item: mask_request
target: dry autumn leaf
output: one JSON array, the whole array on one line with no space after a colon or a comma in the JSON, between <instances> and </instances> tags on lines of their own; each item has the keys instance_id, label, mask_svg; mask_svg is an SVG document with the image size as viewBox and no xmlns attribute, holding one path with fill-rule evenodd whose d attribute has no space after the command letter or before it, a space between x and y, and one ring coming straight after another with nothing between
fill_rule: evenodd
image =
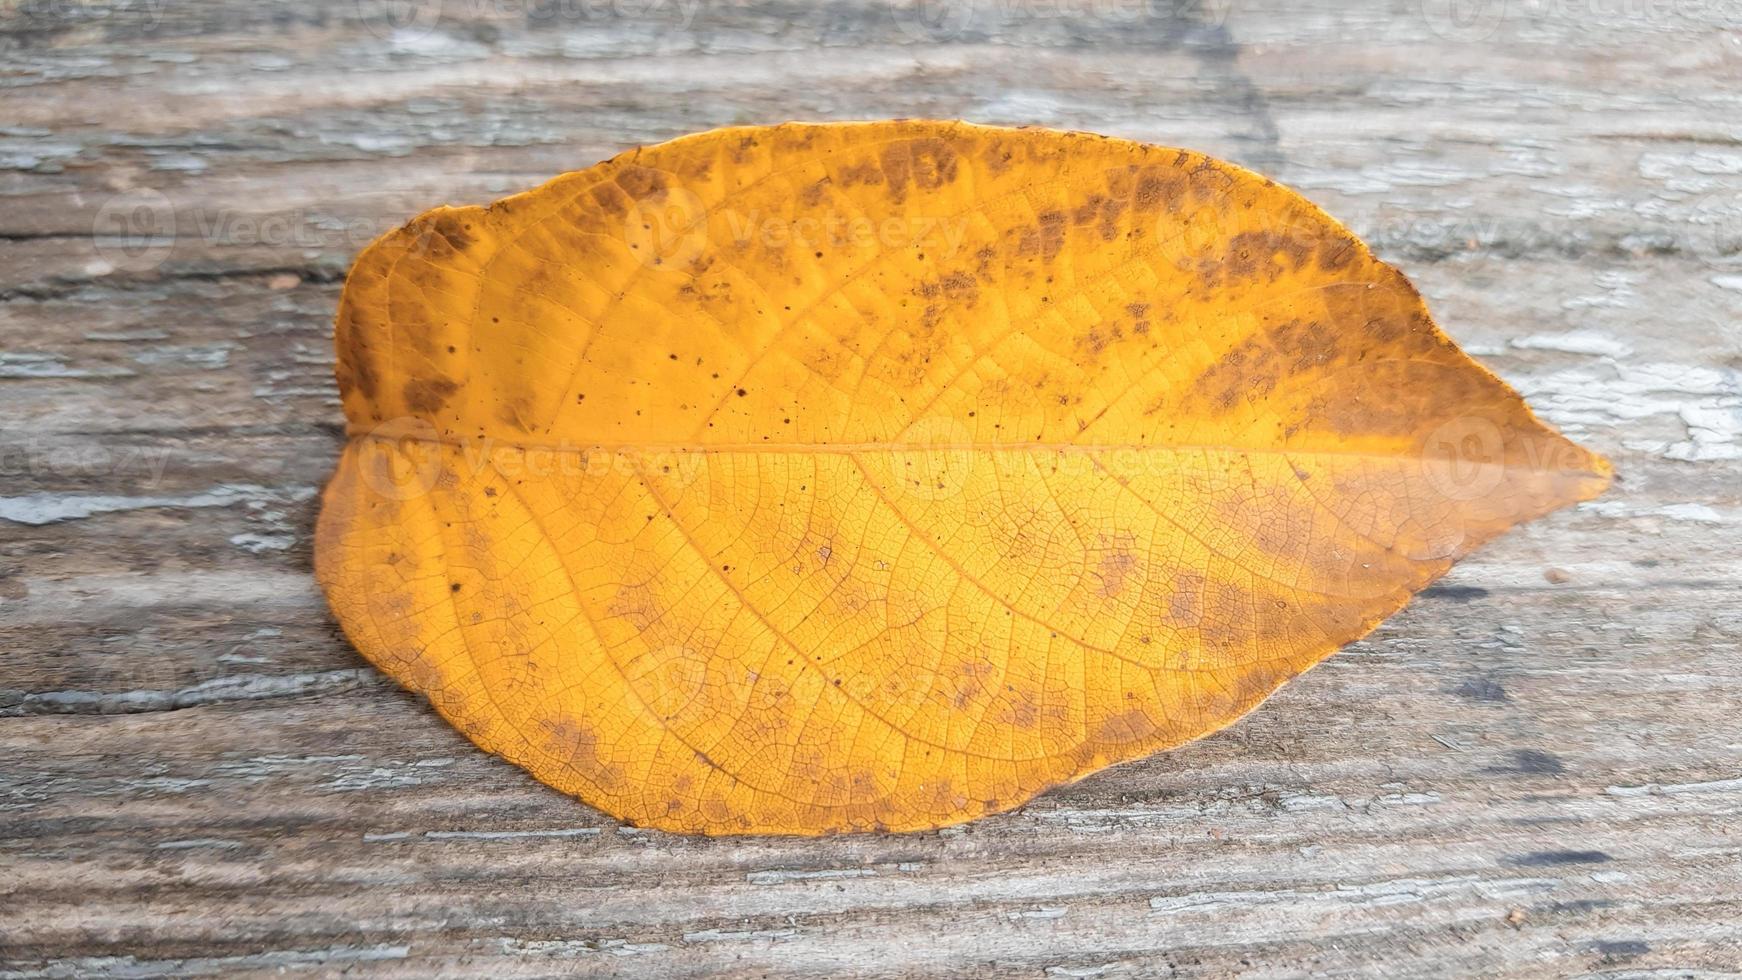
<instances>
[{"instance_id":1,"label":"dry autumn leaf","mask_svg":"<svg viewBox=\"0 0 1742 980\"><path fill-rule=\"evenodd\" d=\"M924 122L721 129L636 151L485 208L436 208L371 245L351 270L337 320L338 372L351 438L324 498L316 572L350 640L478 743L554 786L634 824L705 834L937 828L1019 805L1047 787L1214 732L1395 610L1468 551L1514 524L1601 492L1610 467L1536 420L1517 395L1440 334L1408 281L1310 203L1267 179L1195 153L1085 135Z\"/></svg>"}]
</instances>

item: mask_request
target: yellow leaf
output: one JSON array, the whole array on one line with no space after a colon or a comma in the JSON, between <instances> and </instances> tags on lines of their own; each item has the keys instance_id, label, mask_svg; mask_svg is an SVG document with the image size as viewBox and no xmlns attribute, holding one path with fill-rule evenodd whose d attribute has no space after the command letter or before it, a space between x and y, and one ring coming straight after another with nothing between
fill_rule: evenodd
<instances>
[{"instance_id":1,"label":"yellow leaf","mask_svg":"<svg viewBox=\"0 0 1742 980\"><path fill-rule=\"evenodd\" d=\"M355 646L482 746L607 812L640 825L714 834L933 828L1012 808L1050 786L1214 732L1398 608L1467 551L1516 523L1601 492L1610 466L1535 420L1518 396L1439 333L1410 283L1309 202L1259 176L1195 153L1079 134L919 121L720 129L636 151L484 208L436 208L370 246L352 268L337 319L338 372L351 438L323 500L316 572Z\"/></svg>"}]
</instances>

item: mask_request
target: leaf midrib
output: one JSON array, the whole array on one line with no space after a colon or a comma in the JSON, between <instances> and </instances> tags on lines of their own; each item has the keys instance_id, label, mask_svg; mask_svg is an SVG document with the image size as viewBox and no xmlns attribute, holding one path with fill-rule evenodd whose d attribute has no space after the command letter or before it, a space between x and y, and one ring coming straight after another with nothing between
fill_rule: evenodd
<instances>
[{"instance_id":1,"label":"leaf midrib","mask_svg":"<svg viewBox=\"0 0 1742 980\"><path fill-rule=\"evenodd\" d=\"M1348 457L1389 460L1426 459L1429 455L1417 449L1396 452L1299 446L1251 446L1199 443L1117 443L993 442L978 443L818 442L697 443L687 442L552 442L488 436L470 439L458 439L372 432L351 432L347 437L355 442L413 442L457 448L533 450L575 454L599 452L631 453L644 452L701 455L739 455L760 454L783 455L864 455L880 453L1008 453L1082 455L1137 452ZM1540 469L1534 465L1461 459L1462 466L1496 465L1512 469ZM1603 473L1588 469L1564 469L1557 471L1568 475L1598 477Z\"/></svg>"}]
</instances>

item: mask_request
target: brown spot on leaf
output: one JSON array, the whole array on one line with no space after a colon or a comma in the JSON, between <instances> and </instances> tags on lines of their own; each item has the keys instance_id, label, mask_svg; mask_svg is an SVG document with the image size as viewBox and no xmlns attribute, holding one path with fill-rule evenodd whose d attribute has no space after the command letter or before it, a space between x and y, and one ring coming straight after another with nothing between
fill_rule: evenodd
<instances>
[{"instance_id":1,"label":"brown spot on leaf","mask_svg":"<svg viewBox=\"0 0 1742 980\"><path fill-rule=\"evenodd\" d=\"M1186 627L1193 627L1199 624L1202 614L1205 580L1203 576L1195 573L1187 573L1178 577L1174 583L1171 595L1169 599L1168 618L1171 625Z\"/></svg>"},{"instance_id":2,"label":"brown spot on leaf","mask_svg":"<svg viewBox=\"0 0 1742 980\"><path fill-rule=\"evenodd\" d=\"M1062 211L1050 210L1039 214L1035 226L1021 231L1016 254L1025 257L1039 256L1043 261L1051 261L1062 249L1065 238L1066 216Z\"/></svg>"},{"instance_id":3,"label":"brown spot on leaf","mask_svg":"<svg viewBox=\"0 0 1742 980\"><path fill-rule=\"evenodd\" d=\"M881 185L884 181L884 172L879 166L872 162L864 162L843 167L838 173L841 185L845 187L851 187L869 185Z\"/></svg>"},{"instance_id":4,"label":"brown spot on leaf","mask_svg":"<svg viewBox=\"0 0 1742 980\"><path fill-rule=\"evenodd\" d=\"M1182 195L1185 179L1179 171L1169 168L1146 168L1137 177L1132 195L1134 210L1143 213L1154 212L1166 205L1173 205Z\"/></svg>"},{"instance_id":5,"label":"brown spot on leaf","mask_svg":"<svg viewBox=\"0 0 1742 980\"><path fill-rule=\"evenodd\" d=\"M374 401L378 389L378 377L373 350L363 338L367 336L366 328L361 321L361 315L348 308L340 316L348 321L339 331L340 335L349 340L349 344L340 358L335 375L342 396L355 389L366 400Z\"/></svg>"},{"instance_id":6,"label":"brown spot on leaf","mask_svg":"<svg viewBox=\"0 0 1742 980\"><path fill-rule=\"evenodd\" d=\"M1102 203L1100 218L1099 233L1104 241L1113 241L1118 237L1119 229L1119 219L1126 206L1116 201L1109 200Z\"/></svg>"},{"instance_id":7,"label":"brown spot on leaf","mask_svg":"<svg viewBox=\"0 0 1742 980\"><path fill-rule=\"evenodd\" d=\"M445 241L455 253L465 251L475 240L468 229L454 214L440 214L433 223L433 232Z\"/></svg>"},{"instance_id":8,"label":"brown spot on leaf","mask_svg":"<svg viewBox=\"0 0 1742 980\"><path fill-rule=\"evenodd\" d=\"M1097 571L1101 584L1098 591L1103 597L1110 598L1119 596L1124 590L1131 575L1137 568L1138 562L1134 554L1126 547L1118 547L1104 554L1098 562Z\"/></svg>"},{"instance_id":9,"label":"brown spot on leaf","mask_svg":"<svg viewBox=\"0 0 1742 980\"><path fill-rule=\"evenodd\" d=\"M1193 393L1224 410L1232 409L1242 400L1255 403L1275 389L1286 374L1322 370L1341 356L1341 347L1335 334L1321 321L1290 319L1264 326L1233 348L1227 351L1198 378L1193 387Z\"/></svg>"},{"instance_id":10,"label":"brown spot on leaf","mask_svg":"<svg viewBox=\"0 0 1742 980\"><path fill-rule=\"evenodd\" d=\"M421 415L429 415L439 411L453 393L458 390L458 385L449 378L418 378L407 382L402 389L402 394L408 410Z\"/></svg>"},{"instance_id":11,"label":"brown spot on leaf","mask_svg":"<svg viewBox=\"0 0 1742 980\"><path fill-rule=\"evenodd\" d=\"M591 196L602 211L614 217L621 218L627 214L630 201L628 196L619 184L609 183L601 183L591 189Z\"/></svg>"},{"instance_id":12,"label":"brown spot on leaf","mask_svg":"<svg viewBox=\"0 0 1742 980\"><path fill-rule=\"evenodd\" d=\"M951 700L954 707L958 709L965 709L985 692L986 681L994 672L993 664L983 660L969 660L963 662L955 672L951 680L952 685Z\"/></svg>"},{"instance_id":13,"label":"brown spot on leaf","mask_svg":"<svg viewBox=\"0 0 1742 980\"><path fill-rule=\"evenodd\" d=\"M907 189L910 185L922 190L934 190L955 180L957 176L957 159L955 151L941 138L921 138L894 143L883 149L880 158L887 194L891 201L898 204L905 200Z\"/></svg>"},{"instance_id":14,"label":"brown spot on leaf","mask_svg":"<svg viewBox=\"0 0 1742 980\"><path fill-rule=\"evenodd\" d=\"M972 305L979 297L979 287L975 277L965 272L950 273L935 280L920 283L914 290L917 295L929 299L934 299L940 296L964 305Z\"/></svg>"},{"instance_id":15,"label":"brown spot on leaf","mask_svg":"<svg viewBox=\"0 0 1742 980\"><path fill-rule=\"evenodd\" d=\"M982 159L990 173L995 176L1001 174L1010 168L1014 156L1013 152L1005 142L1000 140L989 143L982 155Z\"/></svg>"},{"instance_id":16,"label":"brown spot on leaf","mask_svg":"<svg viewBox=\"0 0 1742 980\"><path fill-rule=\"evenodd\" d=\"M1096 740L1105 743L1124 743L1146 739L1154 736L1159 730L1147 713L1142 708L1133 708L1105 717L1099 724L1096 731Z\"/></svg>"},{"instance_id":17,"label":"brown spot on leaf","mask_svg":"<svg viewBox=\"0 0 1742 980\"><path fill-rule=\"evenodd\" d=\"M496 419L518 431L525 431L530 427L531 403L528 396L518 396L504 399L497 408Z\"/></svg>"},{"instance_id":18,"label":"brown spot on leaf","mask_svg":"<svg viewBox=\"0 0 1742 980\"><path fill-rule=\"evenodd\" d=\"M615 176L615 180L633 200L639 201L660 195L667 190L669 183L667 175L661 171L645 167L631 166L625 168Z\"/></svg>"}]
</instances>

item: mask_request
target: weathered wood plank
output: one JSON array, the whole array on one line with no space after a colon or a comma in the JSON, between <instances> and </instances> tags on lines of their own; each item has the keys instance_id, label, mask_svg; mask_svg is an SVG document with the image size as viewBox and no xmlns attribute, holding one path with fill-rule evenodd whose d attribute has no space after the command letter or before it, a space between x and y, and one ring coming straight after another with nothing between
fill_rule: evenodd
<instances>
[{"instance_id":1,"label":"weathered wood plank","mask_svg":"<svg viewBox=\"0 0 1742 980\"><path fill-rule=\"evenodd\" d=\"M317 972L712 975L1712 975L1742 964L1742 764L1742 600L1742 22L1725 2L1472 5L1460 21L1438 0L1350 10L1336 4L962 4L929 23L872 3L501 4L451 0L396 34L351 0L282 7L221 0L109 0L0 6L0 419L0 975ZM940 833L823 840L695 840L624 828L473 749L412 697L382 682L337 636L308 574L314 497L341 442L328 336L339 279L356 248L431 203L487 201L632 145L728 122L922 115L1083 128L1198 148L1253 165L1303 189L1409 272L1452 334L1522 388L1544 415L1614 457L1622 479L1607 498L1508 535L1382 627L1219 736L1055 790L1018 812Z\"/></svg>"}]
</instances>

